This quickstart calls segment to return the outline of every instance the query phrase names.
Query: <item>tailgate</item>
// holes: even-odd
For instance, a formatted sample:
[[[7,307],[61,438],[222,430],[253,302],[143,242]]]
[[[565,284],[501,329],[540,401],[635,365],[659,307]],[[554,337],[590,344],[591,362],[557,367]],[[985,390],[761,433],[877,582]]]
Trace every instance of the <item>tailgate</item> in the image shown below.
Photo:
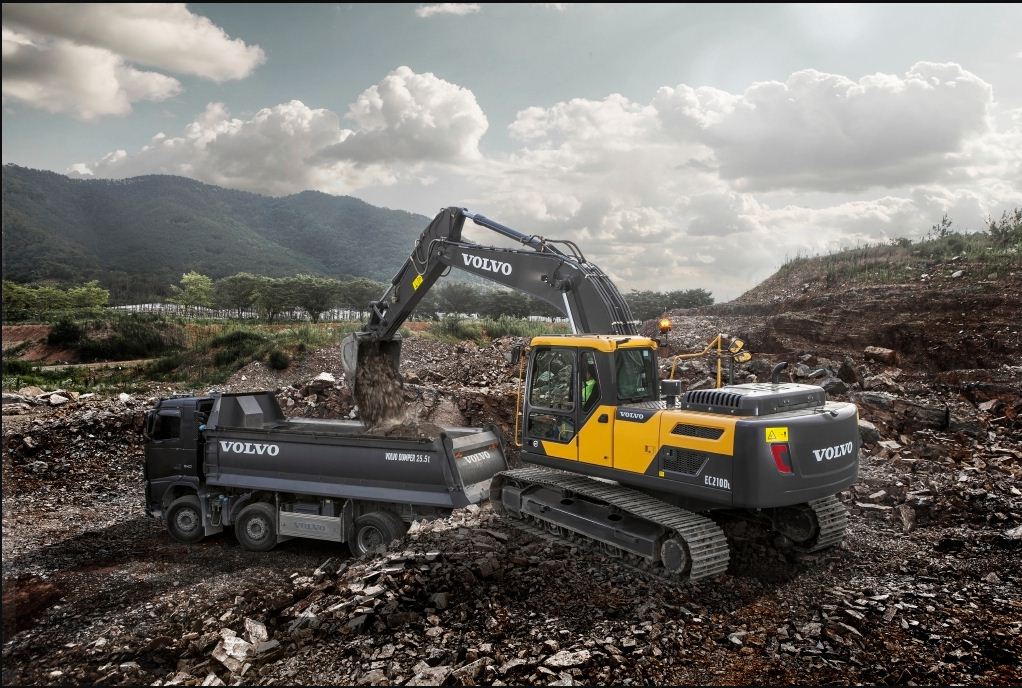
[[[482,431],[451,439],[451,462],[456,484],[463,489],[468,503],[478,503],[488,498],[490,481],[494,475],[508,468],[501,440],[495,431],[488,429]]]

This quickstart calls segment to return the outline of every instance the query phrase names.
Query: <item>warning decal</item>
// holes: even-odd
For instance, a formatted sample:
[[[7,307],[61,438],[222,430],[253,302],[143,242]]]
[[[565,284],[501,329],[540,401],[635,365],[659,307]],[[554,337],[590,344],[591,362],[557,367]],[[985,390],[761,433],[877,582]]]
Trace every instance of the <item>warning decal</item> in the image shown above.
[[[765,429],[766,442],[786,442],[789,440],[788,429],[787,427],[769,427]]]
[[[417,290],[421,285],[424,280],[423,276],[420,274],[415,277],[412,282],[413,290]]]

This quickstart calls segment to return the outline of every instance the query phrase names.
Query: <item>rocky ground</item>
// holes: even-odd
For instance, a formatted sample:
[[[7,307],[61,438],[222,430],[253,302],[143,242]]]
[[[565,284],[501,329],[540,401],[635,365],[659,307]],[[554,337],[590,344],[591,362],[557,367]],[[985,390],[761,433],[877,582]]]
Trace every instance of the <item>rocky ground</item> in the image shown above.
[[[667,352],[691,350],[718,331],[745,336],[757,358],[738,370],[739,381],[764,380],[775,361],[787,360],[791,379],[825,385],[832,397],[859,404],[864,443],[859,483],[841,496],[851,513],[849,534],[839,549],[795,557],[770,547],[764,533],[740,523],[724,523],[735,548],[727,575],[685,587],[670,587],[587,551],[538,539],[509,528],[487,508],[458,511],[450,519],[419,524],[387,554],[354,560],[344,547],[295,539],[266,554],[244,552],[226,535],[187,548],[142,513],[140,422],[148,398],[39,397],[36,389],[4,400],[3,475],[4,683],[84,683],[185,685],[331,683],[391,684],[760,683],[1019,683],[1022,679],[1022,597],[1017,559],[1022,551],[1022,371],[1011,359],[1014,349],[976,343],[984,358],[917,349],[882,336],[884,328],[844,313],[846,338],[830,343],[805,328],[778,329],[776,318],[823,319],[842,315],[805,303],[786,312],[770,300],[759,313],[749,305],[678,313]],[[516,341],[452,346],[415,337],[406,342],[402,363],[406,398],[421,410],[414,420],[449,425],[493,423],[512,438],[517,372],[502,356]],[[288,414],[342,418],[357,413],[340,372],[338,352],[325,349],[281,374],[254,363],[225,385],[232,390],[274,388]],[[985,323],[972,336],[986,341],[1018,319],[995,308],[985,316],[962,305],[968,319]],[[703,360],[678,365],[678,376],[699,387],[715,372]],[[932,317],[927,341],[935,341],[959,325],[947,314]]]

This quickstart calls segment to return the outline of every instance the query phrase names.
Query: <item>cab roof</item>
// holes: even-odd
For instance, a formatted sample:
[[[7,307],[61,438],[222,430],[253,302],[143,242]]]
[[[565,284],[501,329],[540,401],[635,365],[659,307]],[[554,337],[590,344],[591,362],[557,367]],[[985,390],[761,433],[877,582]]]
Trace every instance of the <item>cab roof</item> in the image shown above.
[[[572,334],[574,335],[546,335],[534,337],[531,341],[532,347],[543,346],[559,346],[595,349],[604,352],[612,352],[618,349],[643,348],[657,349],[657,341],[646,336],[618,335]]]

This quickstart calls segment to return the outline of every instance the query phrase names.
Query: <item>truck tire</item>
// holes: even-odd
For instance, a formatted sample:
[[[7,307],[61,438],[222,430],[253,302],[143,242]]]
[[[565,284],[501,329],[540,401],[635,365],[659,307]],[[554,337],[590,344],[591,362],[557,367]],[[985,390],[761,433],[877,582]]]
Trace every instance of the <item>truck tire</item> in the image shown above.
[[[204,538],[205,532],[202,520],[201,507],[197,495],[186,495],[175,500],[168,506],[166,520],[167,528],[172,537],[181,542],[191,544],[198,542]]]
[[[245,507],[236,518],[234,530],[238,541],[244,549],[251,551],[265,552],[275,547],[277,543],[277,520],[275,507],[262,501]]]
[[[355,532],[348,544],[354,556],[362,556],[374,550],[378,547],[388,545],[391,541],[403,537],[407,530],[407,526],[396,514],[386,511],[377,511],[363,515],[355,521]]]

